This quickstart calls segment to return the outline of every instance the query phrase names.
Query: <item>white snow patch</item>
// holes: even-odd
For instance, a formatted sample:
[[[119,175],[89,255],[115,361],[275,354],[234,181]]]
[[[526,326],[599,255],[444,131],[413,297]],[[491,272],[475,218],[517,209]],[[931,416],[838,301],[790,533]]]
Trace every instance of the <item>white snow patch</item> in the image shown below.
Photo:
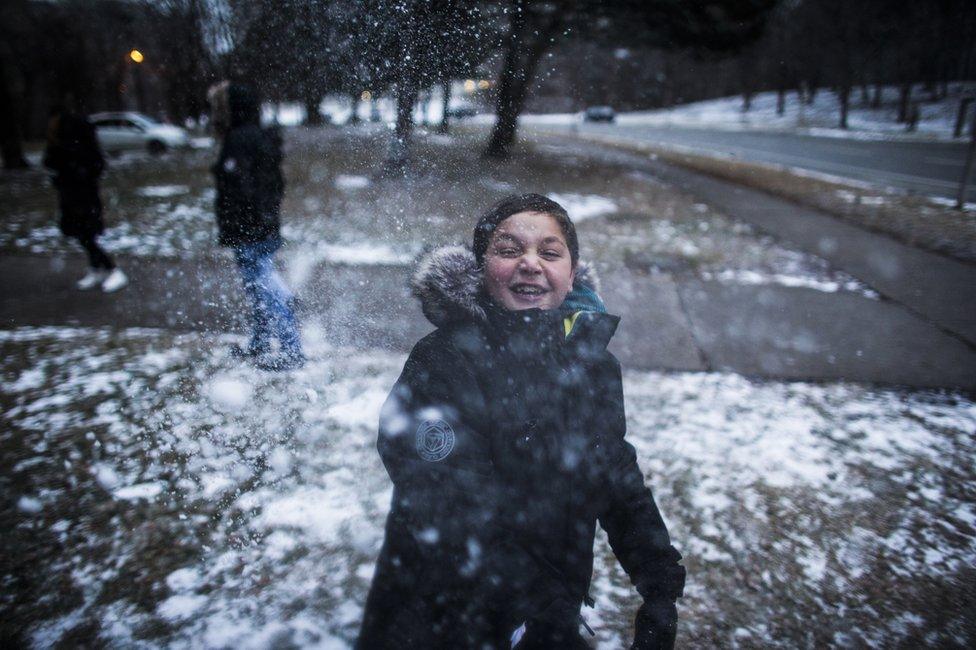
[[[334,482],[330,484],[336,489],[300,487],[289,494],[272,500],[266,503],[261,514],[255,521],[256,526],[267,529],[285,527],[301,529],[310,537],[320,543],[335,544],[339,539],[340,528],[349,521],[361,515],[361,508],[355,505],[355,501],[350,499],[350,487]],[[354,482],[348,472],[342,472],[349,483]]]
[[[233,376],[226,374],[215,377],[206,388],[206,392],[212,404],[226,410],[237,410],[243,408],[249,401],[253,393],[253,387],[241,380]]]
[[[885,86],[883,90],[882,108],[876,109],[864,106],[859,102],[851,101],[847,130],[838,128],[839,104],[836,93],[822,92],[817,94],[812,104],[799,100],[796,92],[786,93],[783,115],[777,113],[777,92],[764,92],[753,95],[749,112],[743,112],[742,96],[732,96],[681,105],[666,109],[618,113],[617,123],[621,125],[666,126],[693,128],[707,128],[738,131],[755,130],[786,131],[824,137],[870,140],[898,138],[912,140],[951,139],[958,106],[958,93],[936,102],[920,102],[921,113],[916,132],[906,134],[905,125],[896,121],[891,107],[897,102],[899,86]],[[923,96],[923,89],[917,85],[913,90],[913,96]],[[568,117],[560,117],[552,123],[568,123]],[[537,116],[525,116],[530,123]],[[967,82],[966,86],[972,91],[972,84]]]
[[[174,622],[186,619],[192,616],[197,612],[204,607],[207,601],[207,597],[202,595],[178,594],[171,597],[159,604],[157,611],[160,616]]]
[[[611,199],[596,195],[587,195],[571,193],[549,193],[549,198],[563,206],[573,221],[577,222],[594,217],[616,212],[618,208],[617,204]]]
[[[8,389],[14,391],[24,391],[39,387],[44,384],[46,374],[42,366],[37,368],[32,368],[22,371],[16,380],[8,385]]]
[[[827,558],[825,553],[821,551],[811,549],[807,554],[801,555],[798,559],[808,579],[815,582],[820,582],[825,577],[827,568]]]
[[[811,289],[827,293],[835,293],[841,291],[859,293],[864,296],[873,299],[880,299],[878,294],[853,278],[844,281],[830,280],[823,280],[809,276],[800,276],[781,273],[767,273],[745,269],[725,269],[717,272],[702,272],[702,278],[706,280],[713,280],[725,283],[747,285],[777,285],[787,287]]]
[[[138,189],[136,193],[143,197],[164,198],[182,195],[188,193],[190,190],[189,186],[183,185],[159,185],[157,186],[145,186]]]
[[[295,537],[283,531],[277,530],[267,536],[264,540],[264,545],[266,548],[266,554],[269,559],[273,561],[280,561],[299,544]]]
[[[121,482],[121,480],[114,468],[106,463],[98,463],[91,468],[97,482],[105,489],[110,491],[115,489]]]
[[[158,483],[142,483],[116,489],[114,492],[115,497],[120,499],[127,500],[152,499],[162,492],[163,486]]]
[[[176,570],[166,577],[166,584],[172,591],[177,593],[190,591],[198,587],[202,578],[196,569],[188,567]]]
[[[20,511],[31,514],[35,514],[41,512],[43,509],[43,502],[39,499],[26,496],[22,496],[17,502],[17,506]]]
[[[281,476],[287,474],[292,465],[293,455],[286,448],[278,447],[268,456],[268,465],[277,475]]]
[[[334,181],[335,187],[341,190],[355,190],[364,188],[369,186],[371,182],[369,178],[364,176],[340,174],[336,176]]]
[[[957,200],[943,197],[937,197],[933,196],[928,199],[933,203],[942,206],[954,208],[957,204]],[[976,202],[965,202],[963,205],[963,210],[967,212],[976,212]]]
[[[231,478],[224,474],[210,474],[205,475],[201,478],[202,488],[202,493],[205,498],[211,499],[227,490],[236,484]]]
[[[380,410],[387,396],[386,392],[381,389],[364,392],[347,401],[337,403],[329,407],[327,411],[328,416],[333,419],[341,426],[351,428],[366,428],[371,429],[377,426]]]

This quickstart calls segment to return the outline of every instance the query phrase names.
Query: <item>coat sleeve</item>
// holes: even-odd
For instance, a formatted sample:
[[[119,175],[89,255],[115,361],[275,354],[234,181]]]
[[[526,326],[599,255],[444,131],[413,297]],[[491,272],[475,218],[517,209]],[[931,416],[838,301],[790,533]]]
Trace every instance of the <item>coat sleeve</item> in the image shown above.
[[[643,475],[638,465],[634,447],[626,441],[624,436],[626,427],[620,366],[613,358],[613,367],[607,379],[611,387],[607,394],[610,417],[610,430],[607,439],[608,448],[607,504],[600,516],[600,523],[607,533],[613,551],[644,600],[675,600],[682,595],[686,570],[678,563],[682,556],[671,544],[668,531],[650,490],[645,484]]]

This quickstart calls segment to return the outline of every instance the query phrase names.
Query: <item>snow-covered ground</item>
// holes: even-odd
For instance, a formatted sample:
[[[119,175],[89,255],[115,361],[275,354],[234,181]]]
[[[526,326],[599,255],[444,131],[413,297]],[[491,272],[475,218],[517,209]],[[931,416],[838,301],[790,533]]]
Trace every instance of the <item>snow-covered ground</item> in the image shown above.
[[[405,357],[401,354],[335,349],[316,330],[304,332],[312,363],[286,376],[258,372],[229,359],[230,338],[174,334],[164,331],[52,327],[0,331],[0,398],[5,424],[1,431],[4,547],[0,563],[0,610],[7,621],[21,621],[30,646],[77,645],[264,648],[269,647],[347,648],[355,637],[390,498],[390,485],[373,446],[378,410]],[[629,436],[689,570],[679,641],[683,647],[769,647],[971,645],[972,567],[976,561],[976,502],[972,469],[976,404],[962,395],[947,392],[884,390],[859,385],[752,381],[730,374],[629,372],[624,376]],[[583,610],[601,648],[626,648],[636,596],[601,536],[592,589],[597,608]]]
[[[632,125],[741,130],[786,131],[828,137],[876,139],[907,136],[951,140],[963,87],[971,93],[976,87],[972,82],[951,84],[952,90],[947,98],[932,102],[919,85],[913,89],[913,96],[918,102],[920,117],[915,133],[906,134],[906,125],[896,122],[899,89],[894,86],[885,87],[880,108],[873,109],[863,101],[859,89],[852,93],[846,130],[838,128],[839,106],[836,94],[827,90],[820,90],[811,104],[801,102],[795,91],[787,92],[783,115],[777,115],[777,92],[766,92],[755,94],[749,112],[743,111],[743,100],[741,95],[697,102],[659,110],[624,112],[617,114],[617,124]],[[581,113],[567,114],[528,114],[519,118],[526,124],[572,124],[581,122]]]

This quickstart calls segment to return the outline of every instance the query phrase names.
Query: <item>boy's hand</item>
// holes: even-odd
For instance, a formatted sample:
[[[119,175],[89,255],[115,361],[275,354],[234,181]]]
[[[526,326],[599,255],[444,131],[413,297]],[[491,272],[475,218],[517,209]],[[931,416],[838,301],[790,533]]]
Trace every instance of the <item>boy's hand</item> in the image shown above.
[[[664,601],[645,601],[638,610],[635,620],[635,635],[631,650],[671,650],[674,646],[676,637],[677,617],[676,604],[672,601],[662,600]]]

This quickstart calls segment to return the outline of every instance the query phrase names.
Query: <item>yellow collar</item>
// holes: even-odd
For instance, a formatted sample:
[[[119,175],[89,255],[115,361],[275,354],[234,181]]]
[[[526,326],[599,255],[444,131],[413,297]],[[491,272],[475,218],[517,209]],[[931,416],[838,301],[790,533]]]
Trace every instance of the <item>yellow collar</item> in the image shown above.
[[[569,316],[565,317],[563,323],[564,323],[565,337],[568,338],[576,322],[582,311],[578,311]]]

